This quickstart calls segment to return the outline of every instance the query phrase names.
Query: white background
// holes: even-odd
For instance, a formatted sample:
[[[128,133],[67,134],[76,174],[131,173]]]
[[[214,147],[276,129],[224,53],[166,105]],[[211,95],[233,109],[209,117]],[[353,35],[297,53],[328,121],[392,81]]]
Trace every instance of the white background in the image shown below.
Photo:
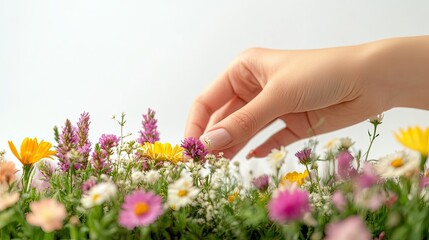
[[[119,134],[119,126],[111,119],[112,115],[127,114],[126,132],[132,133],[135,139],[141,126],[141,116],[149,106],[157,111],[162,141],[180,143],[191,102],[207,85],[217,77],[238,54],[249,47],[261,47],[285,49],[297,49],[316,48],[355,44],[385,38],[401,36],[422,35],[429,33],[429,1],[371,0],[361,1],[251,1],[247,0],[221,1],[56,1],[0,1],[0,149],[8,149],[6,140],[13,140],[18,146],[24,137],[36,137],[54,142],[52,129],[54,125],[61,127],[67,117],[75,123],[83,111],[88,111],[91,115],[90,139],[95,143],[103,132]],[[411,109],[395,109],[386,113],[379,140],[375,144],[371,157],[376,158],[403,147],[396,143],[392,133],[399,128],[414,125],[429,126],[429,112]],[[330,138],[348,136],[357,141],[356,148],[365,148],[368,144],[367,130],[371,125],[362,123],[318,138],[322,145]],[[275,127],[256,137],[235,159],[244,159],[245,153],[265,139]],[[288,163],[293,170],[296,166],[293,153],[304,145],[302,141],[289,147]],[[258,172],[265,163],[260,160],[247,161],[247,166]],[[13,159],[9,151],[6,157]]]

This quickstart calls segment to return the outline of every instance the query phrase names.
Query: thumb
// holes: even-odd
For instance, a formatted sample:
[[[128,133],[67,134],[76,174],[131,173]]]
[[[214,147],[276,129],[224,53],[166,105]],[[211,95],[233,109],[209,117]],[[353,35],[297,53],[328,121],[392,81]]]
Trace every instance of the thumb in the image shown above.
[[[275,103],[274,95],[268,91],[266,86],[258,95],[245,105],[228,116],[213,126],[204,134],[199,139],[211,150],[221,150],[229,148],[243,142],[245,142],[252,137],[274,119],[281,115],[278,108]]]

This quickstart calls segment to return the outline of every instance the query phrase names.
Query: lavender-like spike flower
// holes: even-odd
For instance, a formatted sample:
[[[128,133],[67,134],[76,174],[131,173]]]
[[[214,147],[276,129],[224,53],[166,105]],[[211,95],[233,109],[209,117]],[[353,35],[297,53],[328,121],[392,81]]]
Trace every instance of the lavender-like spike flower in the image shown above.
[[[91,143],[89,140],[88,135],[90,122],[90,118],[89,113],[83,112],[85,113],[82,113],[78,122],[77,121],[76,136],[77,146],[77,150],[81,155],[82,156],[80,164],[81,165],[80,169],[85,169],[87,165],[89,156],[91,149]]]
[[[143,121],[142,119],[143,130],[139,131],[140,133],[140,138],[136,139],[138,143],[143,144],[146,142],[155,143],[153,142],[159,141],[159,133],[157,129],[157,121],[155,118],[155,111],[149,108],[147,114],[143,114]]]
[[[110,173],[112,169],[111,170],[111,165],[109,160],[108,158],[108,154],[106,150],[100,148],[100,145],[97,143],[95,146],[95,148],[91,156],[92,157],[91,162],[92,166],[96,172],[101,173]]]
[[[56,156],[58,157],[59,161],[59,165],[62,171],[67,172],[70,168],[72,164],[70,160],[69,152],[76,147],[77,139],[75,132],[75,130],[71,123],[72,122],[68,119],[67,119],[60,135],[59,136],[59,140],[58,145],[56,148],[57,153]]]
[[[190,138],[185,138],[181,145],[182,148],[184,148],[184,154],[190,157],[196,161],[200,161],[205,162],[205,158],[208,153],[208,151],[204,144],[198,139],[193,137],[188,137]]]
[[[99,140],[99,144],[101,149],[105,150],[109,155],[112,155],[113,153],[112,148],[118,146],[120,139],[120,138],[113,134],[102,134],[102,135]]]
[[[297,152],[295,155],[298,159],[300,163],[306,165],[310,163],[311,161],[311,156],[312,150],[309,148],[305,148],[302,150]]]

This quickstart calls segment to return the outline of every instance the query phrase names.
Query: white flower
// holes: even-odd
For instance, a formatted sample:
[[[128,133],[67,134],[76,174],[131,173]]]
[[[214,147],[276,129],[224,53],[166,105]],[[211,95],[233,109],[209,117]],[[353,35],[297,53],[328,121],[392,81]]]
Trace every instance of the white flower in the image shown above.
[[[354,143],[351,138],[347,137],[343,137],[345,138],[340,138],[339,143],[340,141],[340,146],[343,148],[347,149],[351,147]]]
[[[185,176],[186,177],[181,177],[180,179],[173,183],[169,185],[168,190],[168,194],[167,205],[176,210],[193,202],[193,201],[197,196],[199,192],[194,186],[193,188],[192,179],[192,178]]]
[[[334,151],[338,150],[339,147],[341,143],[339,139],[335,138],[334,138],[329,141],[328,141],[324,147],[326,150],[331,152]]]
[[[381,177],[386,178],[392,178],[402,176],[407,173],[417,170],[419,167],[420,160],[417,156],[409,154],[404,151],[398,151],[388,155],[379,159],[374,166],[376,171]]]
[[[283,164],[285,159],[288,152],[286,151],[284,146],[283,146],[279,149],[273,149],[269,155],[267,156],[269,164],[275,169],[280,169]]]
[[[145,176],[145,179],[148,184],[154,184],[160,177],[160,175],[158,171],[154,170],[151,170],[147,172]]]
[[[136,171],[132,173],[131,176],[132,182],[137,183],[139,183],[143,181],[145,176],[144,175],[141,171]]]
[[[108,182],[103,182],[98,184],[93,187],[82,197],[81,202],[84,208],[90,208],[94,206],[99,205],[110,199],[117,194],[117,188],[115,184]]]

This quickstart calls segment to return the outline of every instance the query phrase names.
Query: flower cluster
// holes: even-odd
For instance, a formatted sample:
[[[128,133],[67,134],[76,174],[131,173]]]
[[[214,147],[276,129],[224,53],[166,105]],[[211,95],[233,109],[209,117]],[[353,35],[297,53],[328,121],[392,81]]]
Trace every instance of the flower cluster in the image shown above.
[[[4,157],[4,152],[0,152],[0,239],[205,239],[425,239],[429,238],[429,174],[426,165],[429,149],[429,129],[414,127],[398,131],[395,135],[396,139],[412,151],[399,150],[380,158],[367,160],[373,142],[378,135],[377,128],[382,122],[382,116],[369,120],[373,127],[367,151],[354,151],[350,148],[354,143],[349,137],[332,140],[326,145],[324,153],[317,153],[318,142],[313,139],[289,159],[300,164],[300,169],[289,172],[283,170],[289,153],[285,147],[274,149],[266,158],[267,173],[247,179],[242,175],[239,162],[225,159],[222,154],[212,155],[197,138],[185,138],[180,145],[160,142],[154,111],[150,109],[143,117],[143,128],[138,139],[128,139],[130,135],[103,134],[94,145],[89,141],[90,115],[84,112],[75,126],[67,119],[61,133],[55,128],[56,146],[36,138],[24,138],[19,149],[9,140],[10,151],[23,165],[19,166]],[[122,120],[118,122],[122,128],[125,122],[123,114]]]

